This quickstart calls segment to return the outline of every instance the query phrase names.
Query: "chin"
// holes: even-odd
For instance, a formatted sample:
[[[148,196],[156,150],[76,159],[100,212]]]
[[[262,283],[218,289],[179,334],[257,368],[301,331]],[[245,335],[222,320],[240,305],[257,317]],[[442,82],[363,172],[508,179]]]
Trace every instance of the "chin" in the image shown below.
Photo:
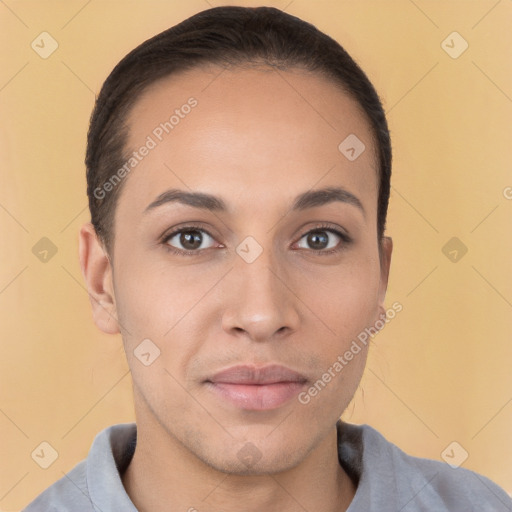
[[[215,456],[202,459],[205,464],[214,469],[220,472],[232,475],[247,476],[262,476],[271,474],[275,474],[287,471],[298,465],[301,461],[301,457],[294,453],[284,452],[281,450],[277,453],[273,453],[269,455],[267,451],[261,454],[261,459],[258,454],[253,461],[247,459],[239,458],[237,454],[230,453],[223,457]]]
[[[195,454],[205,464],[220,472],[229,474],[249,476],[258,476],[279,473],[292,469],[299,464],[307,455],[309,447],[292,436],[288,438],[294,440],[285,445],[283,439],[277,438],[269,442],[268,433],[264,433],[261,437],[255,436],[249,441],[236,441],[234,438],[232,443],[225,443],[214,450],[203,445],[202,449],[206,448],[206,452]],[[212,447],[216,444],[212,442]]]

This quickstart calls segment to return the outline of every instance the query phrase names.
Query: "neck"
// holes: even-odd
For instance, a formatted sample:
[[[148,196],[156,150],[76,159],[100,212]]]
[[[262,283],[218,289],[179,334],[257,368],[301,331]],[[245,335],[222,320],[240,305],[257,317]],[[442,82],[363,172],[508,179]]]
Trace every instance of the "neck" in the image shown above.
[[[121,476],[127,493],[139,512],[204,512],[218,510],[226,512],[239,512],[242,503],[245,512],[259,511],[302,512],[306,510],[315,510],[343,512],[347,509],[355,494],[355,486],[338,461],[337,436],[335,427],[300,464],[286,471],[265,475],[249,476],[222,473],[207,465],[188,450],[157,422],[141,422],[137,421],[137,443],[134,455],[127,469]]]

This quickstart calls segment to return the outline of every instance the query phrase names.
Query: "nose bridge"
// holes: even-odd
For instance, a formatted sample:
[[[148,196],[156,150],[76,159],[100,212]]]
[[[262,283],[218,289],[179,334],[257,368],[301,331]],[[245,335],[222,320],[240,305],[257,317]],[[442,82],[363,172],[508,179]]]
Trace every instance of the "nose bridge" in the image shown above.
[[[237,249],[233,270],[230,272],[228,286],[231,291],[232,300],[226,301],[226,308],[223,313],[223,328],[231,332],[243,330],[251,339],[264,341],[273,337],[277,332],[290,331],[296,330],[299,316],[289,288],[293,288],[287,282],[287,273],[279,262],[273,250],[268,247],[258,249],[254,241],[246,239]]]

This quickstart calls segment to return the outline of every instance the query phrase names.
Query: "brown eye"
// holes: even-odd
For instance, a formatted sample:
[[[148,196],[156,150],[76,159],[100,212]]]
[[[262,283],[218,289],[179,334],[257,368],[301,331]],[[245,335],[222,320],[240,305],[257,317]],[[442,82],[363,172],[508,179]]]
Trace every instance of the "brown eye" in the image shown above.
[[[354,241],[351,237],[343,231],[336,229],[329,224],[321,224],[303,234],[298,243],[298,247],[301,249],[305,249],[317,255],[331,255],[347,248]],[[305,240],[305,245],[300,244],[304,244],[303,240]]]
[[[327,236],[325,232],[310,232],[307,236],[307,242],[312,249],[318,250],[325,249],[329,242],[329,236]]]
[[[198,252],[209,247],[202,247],[203,243],[209,239],[213,242],[213,238],[204,230],[196,228],[183,228],[170,234],[164,241],[164,243],[180,251],[187,251]]]

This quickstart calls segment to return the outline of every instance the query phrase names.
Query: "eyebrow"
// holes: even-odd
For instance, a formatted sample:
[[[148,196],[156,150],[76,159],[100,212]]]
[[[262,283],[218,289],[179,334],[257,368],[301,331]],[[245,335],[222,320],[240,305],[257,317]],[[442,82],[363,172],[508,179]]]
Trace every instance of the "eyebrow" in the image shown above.
[[[161,194],[151,203],[146,208],[144,213],[151,211],[165,204],[176,202],[200,209],[216,212],[226,212],[228,209],[226,203],[220,198],[210,194],[198,192],[189,192],[177,189],[169,189]],[[304,192],[296,197],[291,210],[294,211],[301,211],[306,209],[320,206],[335,202],[342,202],[353,206],[357,208],[366,216],[365,210],[360,200],[352,193],[340,187],[328,187]]]

